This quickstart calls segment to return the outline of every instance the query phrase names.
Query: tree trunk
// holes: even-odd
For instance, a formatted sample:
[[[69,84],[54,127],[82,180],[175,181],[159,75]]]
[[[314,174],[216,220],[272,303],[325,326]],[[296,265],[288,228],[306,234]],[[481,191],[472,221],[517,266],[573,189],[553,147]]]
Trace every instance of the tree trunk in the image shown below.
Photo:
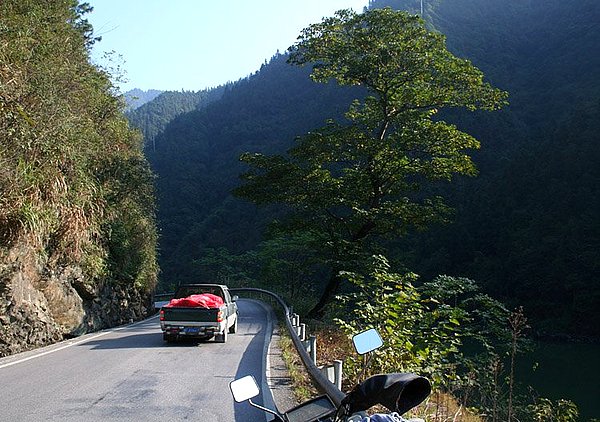
[[[321,319],[325,312],[326,308],[333,299],[335,295],[338,291],[342,281],[342,279],[339,274],[340,270],[339,268],[337,269],[333,269],[329,280],[327,283],[318,303],[308,312],[308,318],[317,319]],[[372,221],[366,221],[351,237],[351,243],[356,244],[368,236],[377,225]]]
[[[326,308],[332,300],[338,290],[342,280],[337,270],[334,270],[320,298],[318,303],[310,310],[307,316],[312,319],[321,319],[324,315]]]

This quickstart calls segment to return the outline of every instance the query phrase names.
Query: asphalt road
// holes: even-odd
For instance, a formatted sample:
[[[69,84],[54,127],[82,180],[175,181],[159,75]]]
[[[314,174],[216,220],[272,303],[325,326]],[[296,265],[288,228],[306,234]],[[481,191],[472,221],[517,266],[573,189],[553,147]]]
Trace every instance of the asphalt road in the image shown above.
[[[266,420],[264,413],[253,408],[247,403],[235,404],[229,389],[229,382],[251,373],[263,386],[264,402],[262,396],[253,401],[272,405],[272,399],[264,381],[266,367],[265,358],[272,327],[266,310],[260,303],[248,300],[239,300],[240,316],[237,333],[229,336],[227,343],[187,341],[170,344],[163,342],[157,317],[128,326],[88,335],[38,350],[0,359],[0,420],[5,421],[175,421],[179,420],[261,422]]]

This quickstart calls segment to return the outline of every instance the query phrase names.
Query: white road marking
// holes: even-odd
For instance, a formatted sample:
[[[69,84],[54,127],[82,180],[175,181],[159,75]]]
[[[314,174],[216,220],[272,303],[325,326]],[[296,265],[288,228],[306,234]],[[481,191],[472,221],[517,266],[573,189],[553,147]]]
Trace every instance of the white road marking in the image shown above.
[[[37,358],[74,346],[100,337],[110,333],[123,330],[132,327],[136,326],[142,323],[150,320],[157,317],[152,315],[152,317],[130,324],[113,329],[110,329],[105,331],[101,331],[97,334],[86,337],[77,341],[69,340],[62,346],[41,352],[37,353],[33,355],[10,362],[4,364],[0,364],[0,369],[28,361]]]

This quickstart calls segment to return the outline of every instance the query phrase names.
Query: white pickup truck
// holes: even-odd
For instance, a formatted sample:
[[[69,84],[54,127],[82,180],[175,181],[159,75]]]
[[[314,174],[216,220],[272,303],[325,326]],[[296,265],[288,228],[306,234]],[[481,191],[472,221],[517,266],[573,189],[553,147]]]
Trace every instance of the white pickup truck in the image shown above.
[[[187,284],[179,286],[173,299],[179,299],[207,293],[218,296],[223,299],[224,304],[217,308],[191,307],[187,306],[183,307],[170,305],[162,307],[159,312],[160,324],[163,334],[163,340],[171,342],[184,337],[205,339],[214,337],[216,342],[226,342],[228,333],[235,333],[237,329],[238,317],[237,296],[231,297],[227,286],[216,284]]]

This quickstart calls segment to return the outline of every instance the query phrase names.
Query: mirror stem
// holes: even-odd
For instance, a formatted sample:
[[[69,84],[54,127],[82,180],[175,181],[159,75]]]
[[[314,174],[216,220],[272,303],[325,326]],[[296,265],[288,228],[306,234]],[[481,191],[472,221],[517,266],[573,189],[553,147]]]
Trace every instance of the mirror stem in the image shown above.
[[[374,353],[370,352],[369,352],[367,357],[366,355],[366,361],[363,366],[363,369],[358,379],[358,383],[360,383],[363,377],[364,376],[369,365],[373,354]]]
[[[276,420],[276,421],[285,422],[280,415],[276,412],[272,410],[257,404],[253,402],[249,398],[248,402],[253,406],[259,409],[271,414],[275,416]]]

